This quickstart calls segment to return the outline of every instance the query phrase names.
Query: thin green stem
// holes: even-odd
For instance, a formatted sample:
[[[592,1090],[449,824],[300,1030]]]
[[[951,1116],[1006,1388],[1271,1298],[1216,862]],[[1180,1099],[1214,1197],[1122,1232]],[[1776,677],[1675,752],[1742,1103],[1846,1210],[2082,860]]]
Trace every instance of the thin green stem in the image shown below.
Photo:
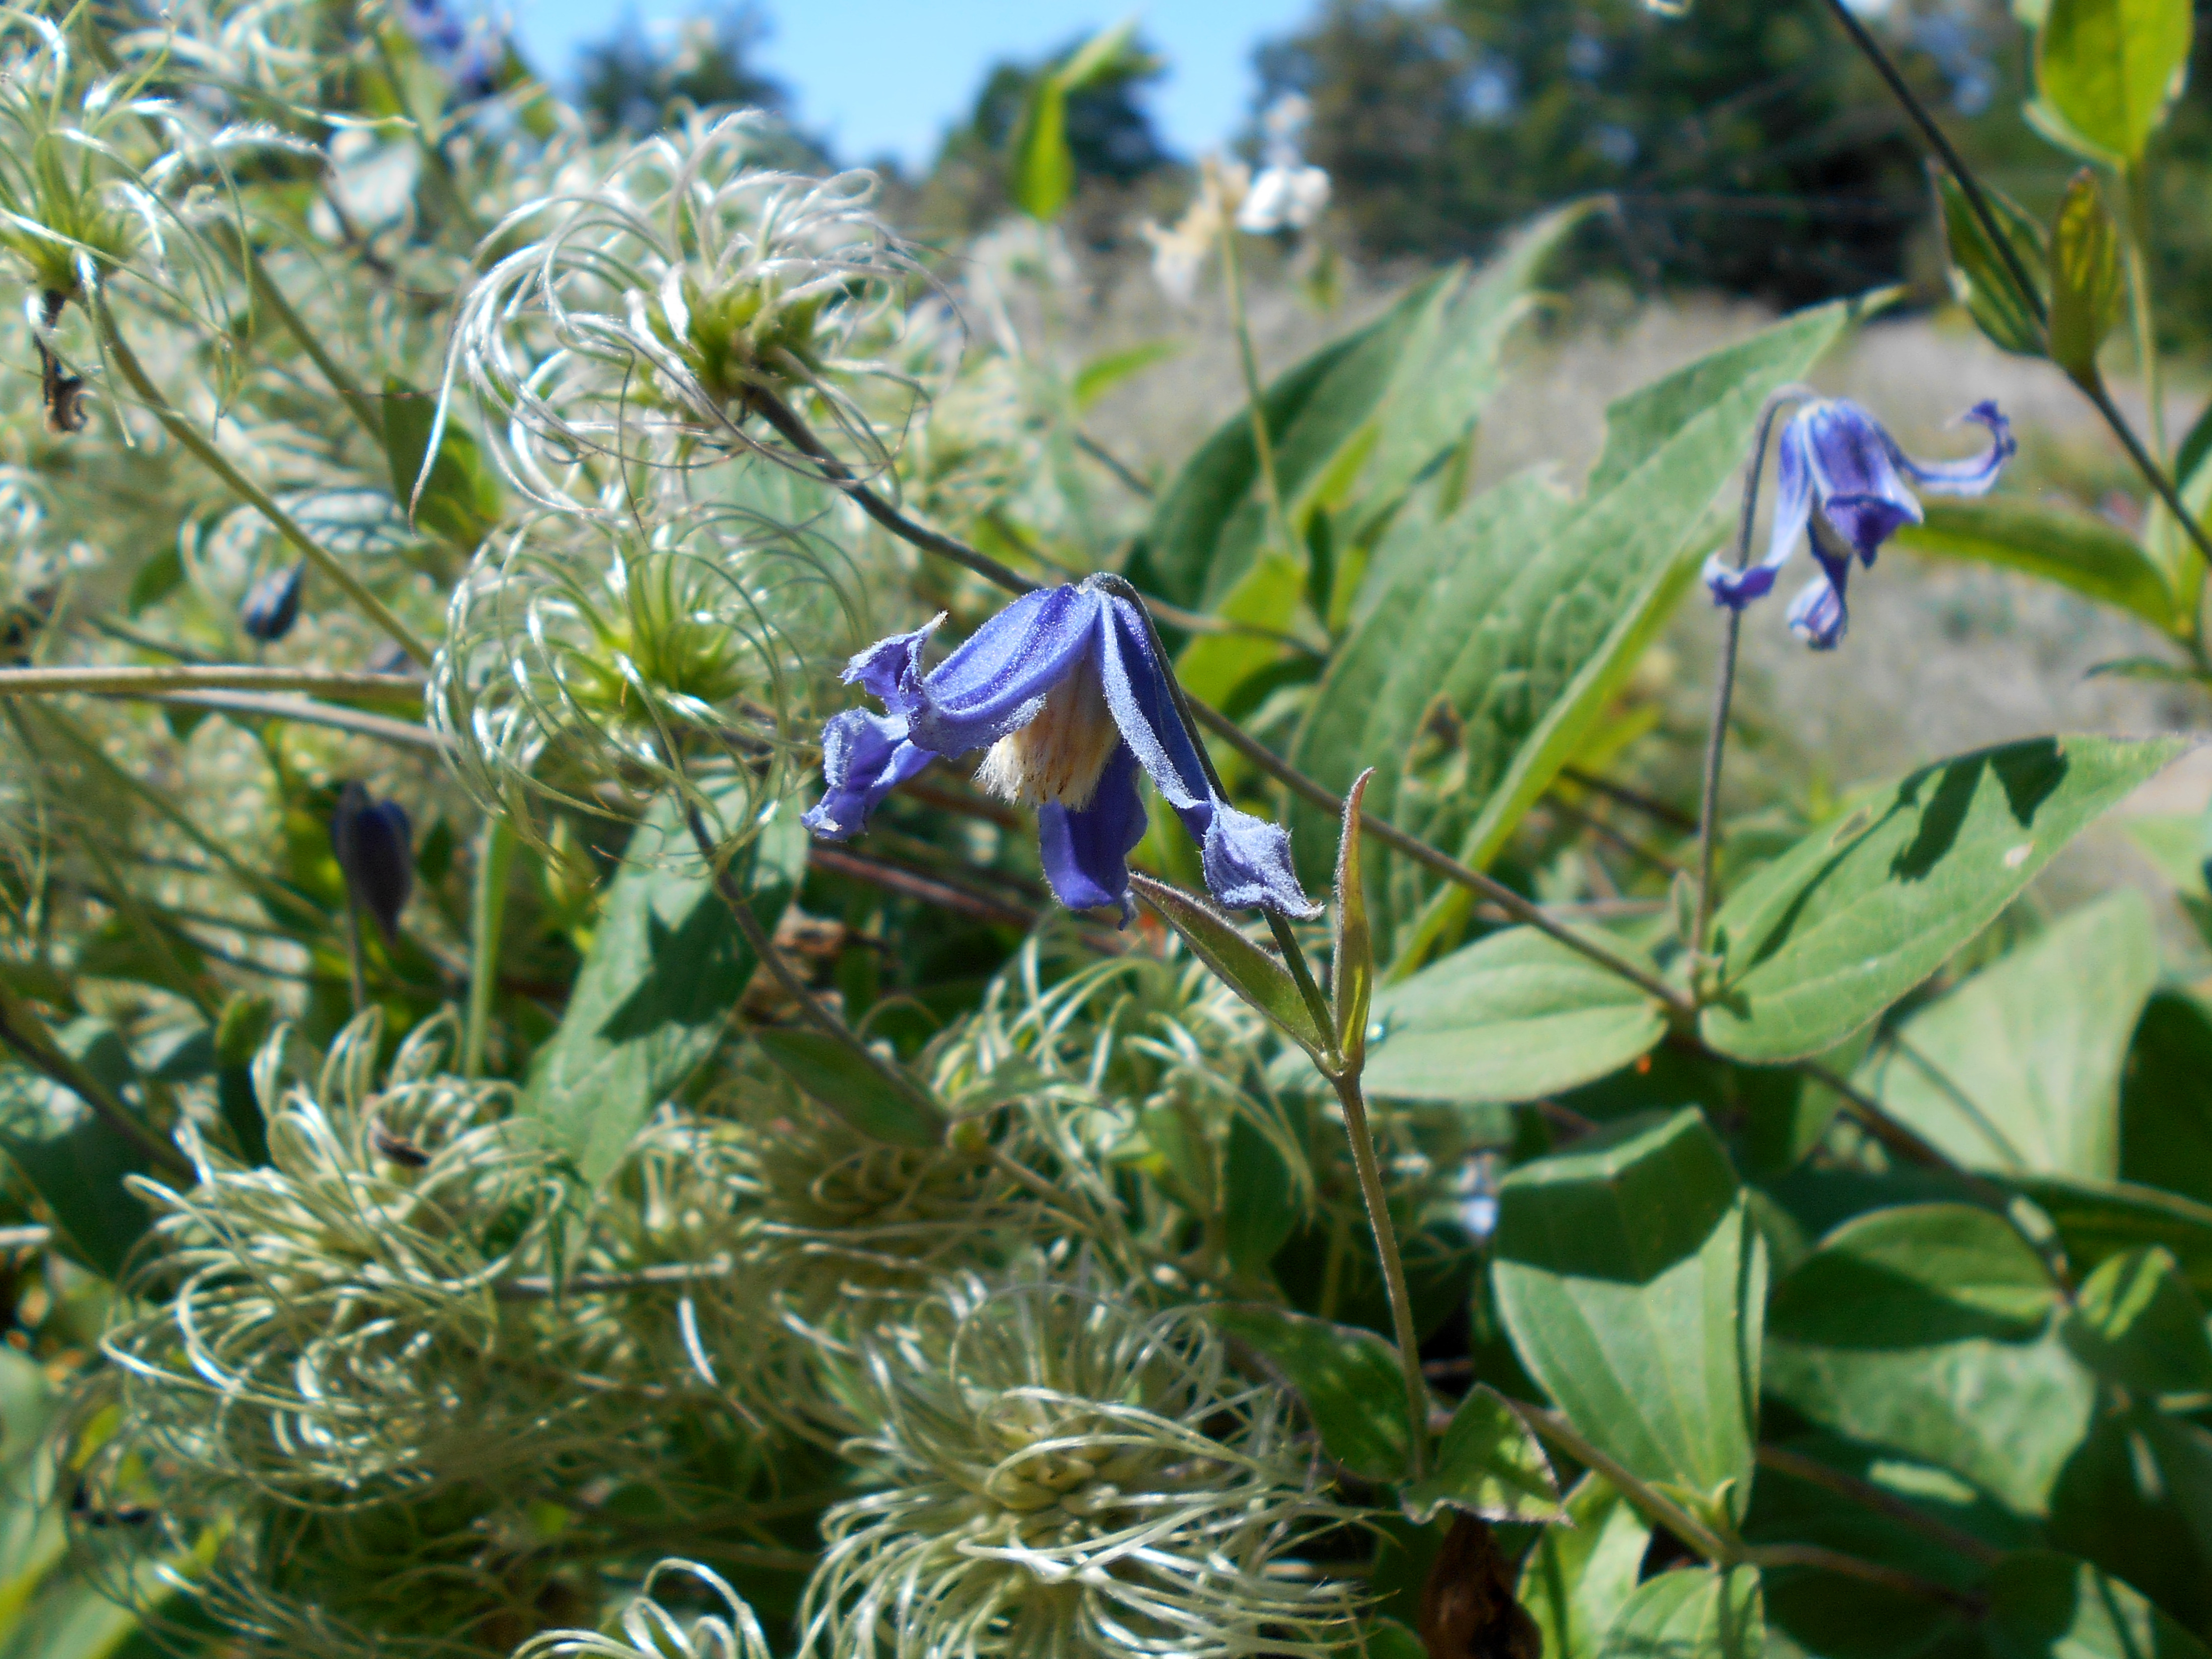
[[[432,663],[432,651],[337,558],[313,538],[261,489],[246,477],[210,441],[167,402],[122,336],[104,299],[94,308],[102,340],[108,355],[140,401],[172,436],[257,511],[289,542],[337,586],[415,661],[427,667]]]
[[[487,818],[480,844],[471,909],[471,948],[470,994],[463,1049],[463,1073],[471,1080],[482,1077],[496,988],[502,930],[512,865],[518,838],[507,815],[496,813]]]
[[[1410,1448],[1409,1479],[1418,1481],[1425,1474],[1428,1462],[1429,1393],[1422,1373],[1416,1329],[1400,1249],[1391,1218],[1358,1074],[1347,1073],[1331,1079],[1345,1116],[1363,1199],[1380,1258],[1407,1395]]]
[[[1295,556],[1296,550],[1291,543],[1289,515],[1281,489],[1266,410],[1265,400],[1245,308],[1237,239],[1239,234],[1232,216],[1224,215],[1220,233],[1224,287],[1233,332],[1238,346],[1240,365],[1248,396],[1255,454],[1274,539],[1285,556]]]
[[[2148,258],[2148,195],[2141,162],[2123,168],[2120,176],[2125,228],[2123,246],[2130,286],[2130,305],[2139,365],[2148,410],[2150,453],[2163,471],[2168,455],[2162,386],[2162,368],[2156,340],[2155,314]]]
[[[1694,971],[1705,961],[1714,901],[1718,805],[1728,726],[1740,646],[1742,610],[1729,604],[1706,744],[1698,835],[1698,890],[1692,937],[1688,941]],[[1753,447],[1749,456],[1735,543],[1733,569],[1740,574],[1749,563],[1764,460],[1774,422],[1783,405],[1808,395],[1808,388],[1792,386],[1778,389],[1765,400],[1755,430]]]
[[[307,692],[321,696],[366,701],[419,703],[423,695],[422,681],[408,676],[236,665],[179,665],[161,666],[0,668],[0,698],[70,693],[145,696],[165,693],[219,690]]]
[[[1321,1032],[1327,1033],[1334,1030],[1334,1018],[1293,930],[1286,919],[1271,908],[1264,912],[1273,934],[1308,1011]]]
[[[1649,1520],[1662,1527],[1709,1561],[1731,1565],[1741,1557],[1741,1547],[1723,1539],[1680,1504],[1640,1479],[1577,1430],[1563,1413],[1508,1397],[1507,1404],[1539,1436],[1563,1449],[1579,1462],[1598,1473]]]
[[[345,939],[349,990],[353,1013],[359,1015],[368,1006],[363,949],[359,905],[349,879],[346,884],[345,915]]]
[[[306,324],[268,272],[259,255],[240,226],[231,225],[228,234],[216,237],[232,262],[247,279],[258,297],[266,305],[348,407],[370,439],[380,447],[385,440],[380,410],[329,353],[320,338]]]

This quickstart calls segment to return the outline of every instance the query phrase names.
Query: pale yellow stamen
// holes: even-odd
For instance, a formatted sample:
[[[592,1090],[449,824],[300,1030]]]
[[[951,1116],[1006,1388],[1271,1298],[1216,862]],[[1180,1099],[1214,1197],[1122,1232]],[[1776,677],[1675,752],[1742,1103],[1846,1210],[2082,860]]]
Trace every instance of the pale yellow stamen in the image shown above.
[[[1074,811],[1089,806],[1103,771],[1121,739],[1104,696],[1100,672],[1087,655],[1048,695],[1042,709],[1024,726],[992,745],[975,775],[977,784],[1010,803],[1030,807],[1054,800]]]

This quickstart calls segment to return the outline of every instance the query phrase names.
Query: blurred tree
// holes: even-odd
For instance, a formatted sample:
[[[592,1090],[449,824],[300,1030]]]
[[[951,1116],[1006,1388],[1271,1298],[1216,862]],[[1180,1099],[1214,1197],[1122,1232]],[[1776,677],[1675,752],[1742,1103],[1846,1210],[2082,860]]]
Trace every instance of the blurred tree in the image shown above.
[[[1065,63],[1084,42],[1080,38],[1039,63],[1026,65],[1001,59],[988,73],[967,119],[948,132],[921,198],[921,222],[933,234],[970,234],[1003,216],[1011,208],[1004,181],[1007,152],[1032,85],[1038,77]],[[1073,228],[1079,234],[1110,236],[1115,210],[1097,210],[1100,195],[1116,204],[1176,164],[1163,143],[1144,105],[1144,91],[1165,73],[1165,62],[1147,49],[1133,52],[1123,70],[1071,94],[1066,100],[1066,132],[1076,162],[1079,191],[1092,185],[1093,210],[1087,213],[1079,198]]]
[[[755,69],[749,60],[769,33],[769,25],[756,4],[745,3],[692,14],[678,24],[672,35],[659,39],[641,27],[635,10],[626,11],[613,34],[580,50],[579,105],[601,135],[620,128],[641,136],[667,125],[683,106],[754,106],[775,115],[791,154],[769,157],[771,164],[819,167],[829,164],[822,144],[791,126],[789,91],[783,82]]]
[[[1287,90],[1303,91],[1315,106],[1309,149],[1336,177],[1343,215],[1370,252],[1479,252],[1503,228],[1565,197],[1606,190],[1620,198],[1629,255],[1646,275],[1705,282],[1795,303],[1895,278],[1904,270],[1906,240],[1925,216],[1927,193],[1917,152],[1812,0],[1699,0],[1686,17],[1661,17],[1636,0],[1444,0],[1413,7],[1368,0],[1328,0],[1312,25],[1259,52],[1262,104]],[[1933,100],[1988,105],[1996,71],[1980,50],[1973,0],[1960,0],[1941,45],[1908,54]]]

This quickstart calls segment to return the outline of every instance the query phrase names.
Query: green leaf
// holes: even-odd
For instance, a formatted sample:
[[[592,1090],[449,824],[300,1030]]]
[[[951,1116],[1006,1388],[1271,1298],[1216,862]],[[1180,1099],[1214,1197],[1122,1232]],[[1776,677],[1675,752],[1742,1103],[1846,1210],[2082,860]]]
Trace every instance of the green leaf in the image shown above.
[[[1565,1501],[1567,1526],[1546,1528],[1523,1562],[1516,1596],[1539,1627],[1545,1659],[1595,1659],[1601,1640],[1637,1587],[1640,1569],[1650,1543],[1650,1529],[1632,1505],[1598,1474],[1586,1474]]]
[[[2023,1514],[2042,1513],[2063,1463],[2087,1426],[2096,1397],[2094,1380],[2064,1350],[2050,1316],[2057,1299],[2039,1258],[1999,1217],[1954,1204],[1876,1210],[1839,1226],[1783,1281],[1771,1310],[1765,1360],[1765,1389],[1810,1420],[1840,1434],[1922,1457],[1954,1470]]]
[[[1778,1285],[1768,1311],[1768,1340],[1853,1349],[1913,1348],[1976,1337],[2003,1341],[2031,1340],[2041,1333],[2057,1305],[2057,1292],[2040,1257],[2002,1217],[1991,1211],[1963,1204],[1939,1203],[1881,1208],[1844,1224]]]
[[[0,1148],[51,1210],[65,1252],[105,1278],[114,1279],[151,1222],[145,1207],[125,1186],[126,1177],[150,1174],[152,1166],[143,1150],[68,1091],[27,1071],[11,1066],[0,1069]],[[52,1032],[53,1042],[116,1097],[137,1080],[135,1069],[121,1037],[105,1022],[84,1016]]]
[[[1895,786],[1874,789],[1840,823],[1817,830],[1729,896],[1716,921],[1726,945],[1723,1000],[1704,1011],[1700,1029],[1708,1045],[1738,1059],[1772,1062],[1808,1057],[1832,1047],[1911,990],[1984,927],[2077,833],[2182,751],[2182,740],[2041,738],[1970,754],[1914,772]]]
[[[1262,1273],[1299,1223],[1301,1210],[1297,1185],[1291,1164],[1273,1138],[1247,1112],[1239,1111],[1231,1125],[1221,1176],[1223,1243],[1232,1262],[1245,1272]]]
[[[1765,1645],[1765,1620],[1759,1572],[1750,1566],[1723,1570],[1702,1566],[1666,1571],[1640,1585],[1615,1618],[1598,1646],[1599,1659],[1759,1659]]]
[[[1950,173],[1938,171],[1936,180],[1949,250],[1953,288],[1985,336],[2004,350],[2039,358],[2046,354],[2047,334],[2033,306],[2024,300],[1997,244],[1989,236],[1966,194]],[[2049,283],[2044,230],[2022,209],[1984,183],[1980,191],[2017,261],[2048,309]]]
[[[929,1105],[919,1084],[903,1091],[846,1042],[824,1031],[763,1028],[754,1032],[754,1041],[764,1056],[806,1094],[836,1114],[859,1132],[887,1144],[928,1149],[943,1144],[945,1120]]]
[[[1606,446],[1579,501],[1565,503],[1549,488],[1524,477],[1475,498],[1392,561],[1395,592],[1377,600],[1322,681],[1291,750],[1300,769],[1340,790],[1361,765],[1376,765],[1369,811],[1479,866],[1489,860],[1571,757],[1693,575],[1689,556],[1705,550],[1706,515],[1739,466],[1763,399],[1778,386],[1802,378],[1852,322],[1854,307],[1839,304],[1808,312],[1712,355],[1612,405]],[[1412,925],[1437,890],[1429,878],[1410,875],[1373,897],[1379,928],[1399,959],[1466,908],[1450,896],[1421,928]],[[1322,847],[1331,829],[1313,808],[1293,811],[1293,845]]]
[[[1176,929],[1200,958],[1247,1002],[1323,1064],[1332,1052],[1329,1037],[1321,1028],[1286,966],[1246,937],[1232,921],[1202,901],[1137,872],[1131,875],[1133,890]]]
[[[2212,1079],[2212,1014],[2192,998],[2176,993],[2162,993],[2151,998],[2136,1031],[2121,1081],[2119,1174],[2124,1180],[2157,1187],[2212,1206],[2212,1098],[2208,1097],[2206,1079]]]
[[[1370,1092],[1380,1097],[1455,1102],[1517,1102],[1535,1099],[1603,1077],[1647,1053],[1665,1034],[1666,1018],[1646,993],[1531,927],[1495,933],[1377,994],[1371,1011],[1370,1049],[1364,1080]],[[1635,961],[1639,954],[1617,941],[1607,941]]]
[[[1214,1306],[1208,1315],[1223,1332],[1249,1346],[1273,1366],[1300,1396],[1329,1457],[1351,1472],[1370,1480],[1387,1483],[1403,1479],[1410,1455],[1404,1382],[1395,1349],[1374,1333],[1266,1306],[1237,1304]]]
[[[1351,510],[1351,542],[1364,544],[1403,501],[1408,490],[1449,453],[1467,441],[1504,381],[1503,349],[1534,301],[1534,292],[1566,242],[1605,203],[1594,198],[1564,204],[1517,229],[1448,310],[1439,307],[1423,316],[1422,327],[1402,349],[1391,386],[1382,398],[1379,438]]]
[[[601,1181],[617,1166],[637,1127],[712,1054],[757,964],[686,830],[676,798],[662,796],[641,822],[605,900],[603,915],[558,1029],[537,1054],[522,1109],[545,1121],[592,1182]],[[753,912],[764,927],[774,928],[804,873],[806,836],[793,817],[774,822],[732,866],[732,878],[750,891]]]
[[[2052,361],[2079,385],[2093,390],[2101,386],[2096,359],[2104,341],[2119,320],[2126,296],[2119,256],[2118,234],[2093,174],[2085,168],[2072,179],[2059,208],[2051,240],[2050,351]]]
[[[2125,610],[2166,634],[2185,628],[2164,576],[2132,539],[2103,519],[2055,508],[2008,495],[1974,501],[1928,500],[1923,523],[1902,526],[1893,544],[1919,554],[1977,562],[2054,581],[2098,602]]]
[[[1994,1659],[2205,1659],[2207,1650],[2198,1640],[2128,1586],[2082,1561],[2050,1552],[2034,1551],[2008,1556],[1993,1571],[1987,1588],[1990,1611],[1987,1639]],[[2053,16],[2067,0],[2053,0]]]
[[[2142,1395],[2212,1392],[2212,1335],[2208,1335],[2204,1310],[2180,1274],[2173,1255],[2160,1247],[2109,1257],[2084,1281],[2063,1333],[2073,1353],[2091,1369],[2130,1392]]]
[[[2036,44],[2036,78],[2041,102],[2057,120],[2045,129],[2091,159],[2131,166],[2138,162],[2185,82],[2192,37],[2191,0],[2051,0]]]
[[[2125,888],[2072,913],[2039,938],[1984,969],[1879,1040],[1856,1080],[1890,1112],[1966,1165],[1985,1169],[2109,1179],[2118,1172],[2120,1072],[2158,973],[2158,945],[2147,904],[2136,890]]]
[[[1370,774],[1363,773],[1346,796],[1333,895],[1333,935],[1331,1000],[1336,1047],[1350,1068],[1358,1070],[1364,1060],[1374,986],[1373,946],[1365,901],[1364,875],[1361,858],[1361,809]]]
[[[1765,1274],[1764,1244],[1748,1222],[1724,1152],[1695,1109],[1662,1120],[1632,1119],[1560,1153],[1520,1166],[1502,1183],[1492,1282],[1519,1358],[1578,1429],[1638,1478],[1675,1485],[1706,1502],[1726,1502],[1739,1516],[1748,1497]]]
[[[1152,366],[1182,355],[1188,343],[1178,338],[1168,337],[1141,342],[1135,345],[1093,356],[1079,368],[1072,382],[1071,398],[1077,410],[1085,410],[1115,386]]]
[[[1073,194],[1076,179],[1076,160],[1066,134],[1066,85],[1058,74],[1039,75],[1031,84],[1012,143],[1007,179],[1008,195],[1020,210],[1043,223],[1055,219]]]
[[[2156,1188],[2119,1182],[2095,1182],[2033,1176],[2012,1180],[2006,1184],[2029,1197],[2058,1229],[2063,1246],[2078,1271],[2089,1270],[2113,1255],[2146,1246],[2163,1246],[2173,1255],[2185,1278],[2199,1297],[2212,1299],[2212,1206]]]
[[[143,560],[134,574],[125,599],[126,614],[134,617],[182,586],[186,576],[179,548],[172,541]]]
[[[500,522],[503,507],[497,477],[471,435],[450,419],[441,435],[439,451],[425,480],[422,470],[437,413],[437,400],[396,380],[387,380],[381,401],[385,444],[394,497],[410,521],[465,552],[472,552]]]
[[[1403,1489],[1401,1505],[1409,1518],[1425,1524],[1444,1506],[1464,1510],[1491,1522],[1541,1522],[1565,1518],[1555,1477],[1535,1433],[1500,1394],[1486,1384],[1477,1384],[1460,1403],[1438,1447],[1435,1467],[1425,1478]]]
[[[2119,1577],[2193,1631],[2212,1628],[2212,1438],[2203,1429],[2140,1402],[2105,1416],[2069,1459],[2053,1496],[2047,1541]]]

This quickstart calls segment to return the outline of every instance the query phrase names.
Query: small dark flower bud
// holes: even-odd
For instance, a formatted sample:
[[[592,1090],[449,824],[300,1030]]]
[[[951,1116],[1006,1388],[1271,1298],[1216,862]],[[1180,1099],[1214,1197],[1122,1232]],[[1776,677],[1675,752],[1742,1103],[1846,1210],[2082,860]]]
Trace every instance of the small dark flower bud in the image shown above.
[[[281,640],[291,631],[298,618],[306,565],[304,561],[261,580],[248,593],[240,609],[240,624],[250,637],[265,643]]]
[[[375,801],[362,784],[350,781],[343,785],[331,827],[332,847],[354,902],[374,918],[387,941],[395,940],[399,916],[411,890],[413,874],[410,823],[404,810],[396,801]]]

